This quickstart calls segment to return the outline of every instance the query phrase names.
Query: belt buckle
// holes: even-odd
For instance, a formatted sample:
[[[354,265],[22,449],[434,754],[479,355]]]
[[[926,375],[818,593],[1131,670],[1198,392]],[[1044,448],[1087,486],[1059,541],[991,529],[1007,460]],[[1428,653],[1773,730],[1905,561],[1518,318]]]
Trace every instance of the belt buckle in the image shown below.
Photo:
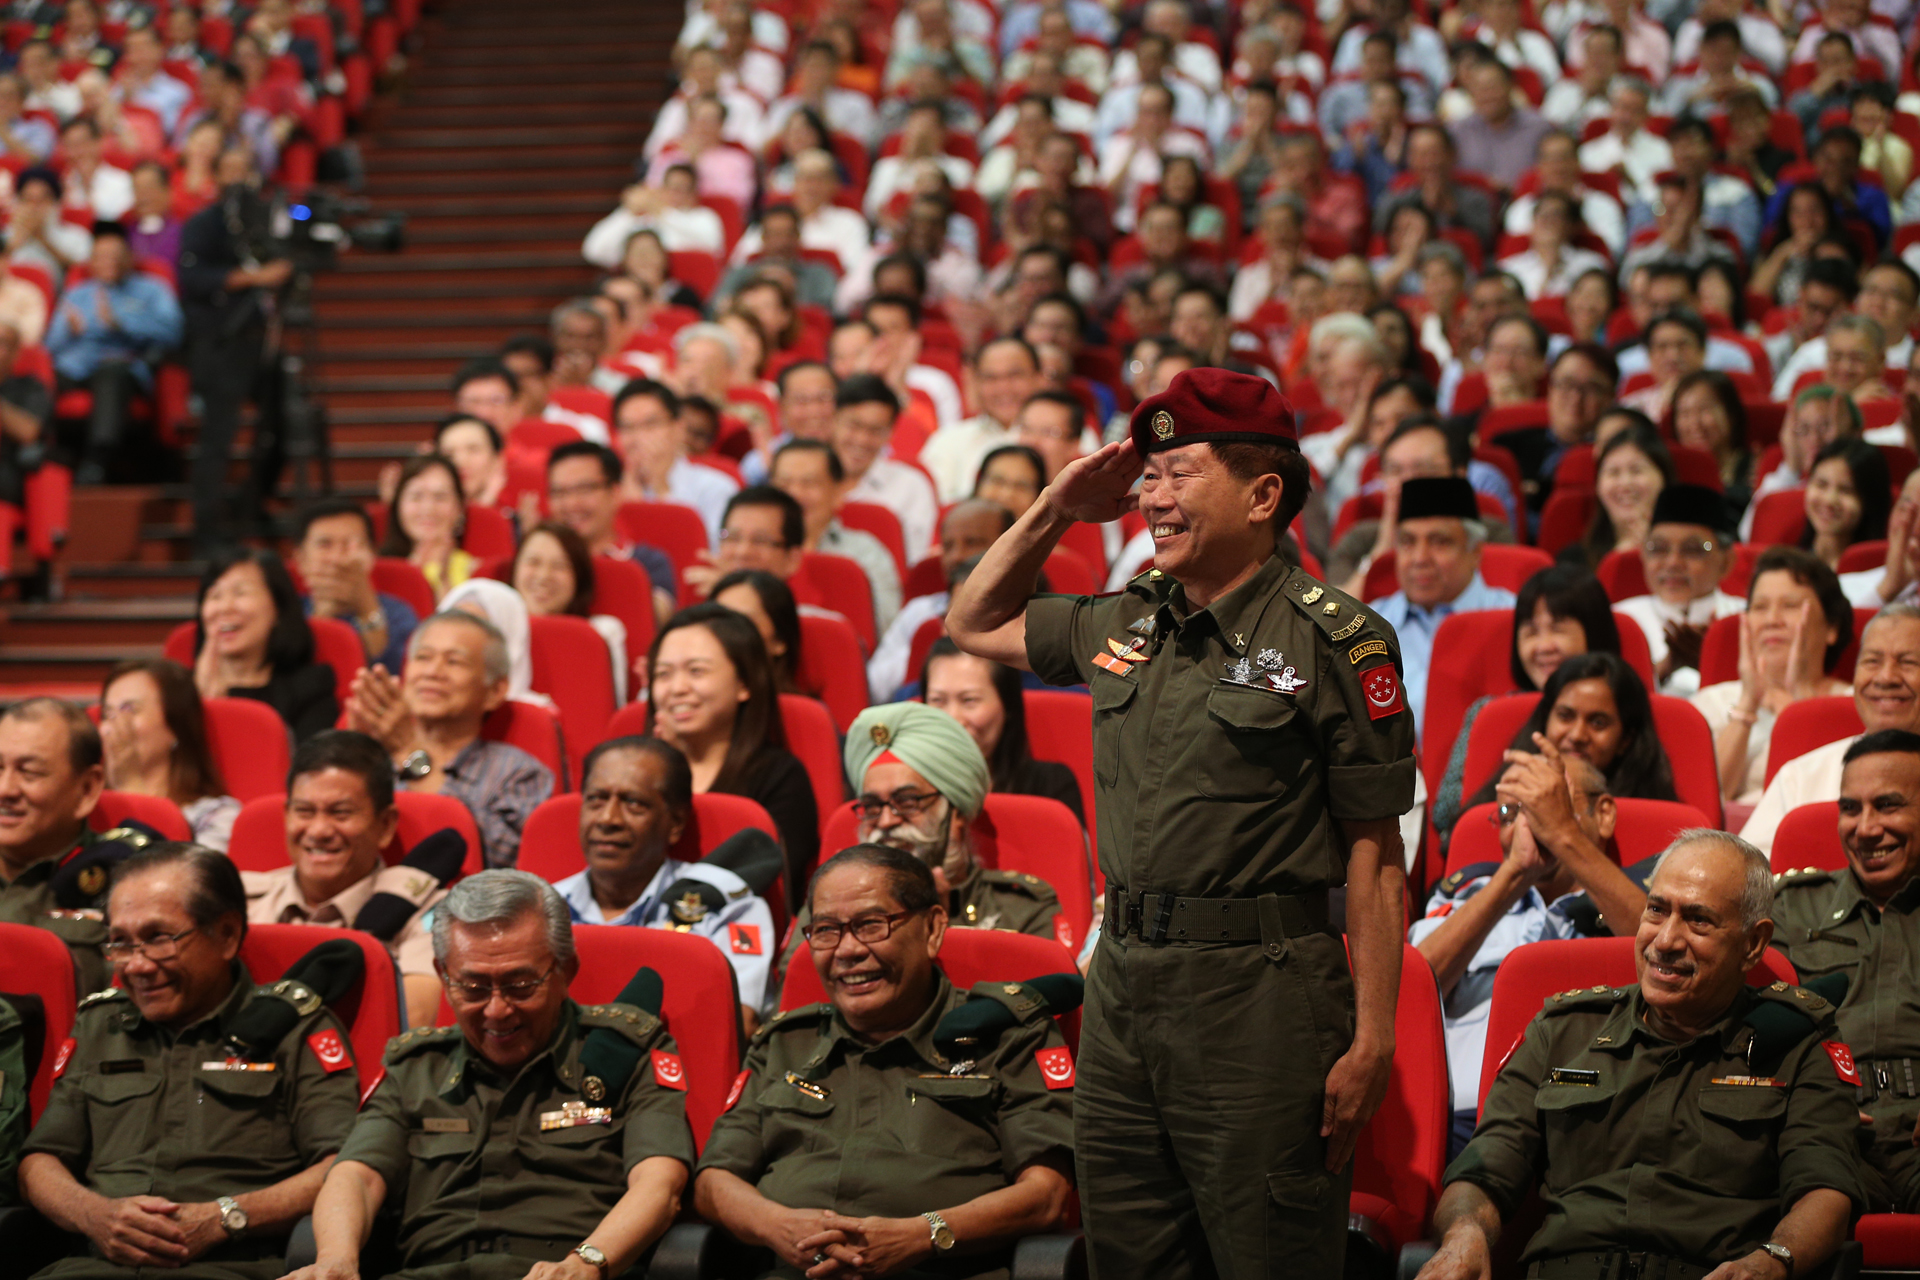
[[[1158,906],[1151,924],[1143,935],[1145,941],[1155,945],[1165,942],[1173,913],[1175,900],[1172,894],[1163,893],[1158,896]]]
[[[1646,1280],[1649,1274],[1648,1269],[1650,1255],[1644,1251],[1636,1252],[1628,1251],[1621,1254],[1621,1265],[1620,1280]]]
[[[1143,895],[1130,894],[1125,897],[1121,920],[1120,936],[1123,937],[1143,933],[1142,918],[1144,907]]]

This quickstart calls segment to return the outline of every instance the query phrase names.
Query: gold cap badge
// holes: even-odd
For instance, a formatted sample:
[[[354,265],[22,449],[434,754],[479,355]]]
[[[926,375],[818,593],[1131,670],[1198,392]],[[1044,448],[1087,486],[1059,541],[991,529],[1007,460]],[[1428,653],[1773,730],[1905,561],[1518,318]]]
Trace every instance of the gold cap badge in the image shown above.
[[[1171,414],[1163,409],[1155,413],[1149,423],[1156,440],[1167,440],[1173,436],[1175,429],[1175,423]]]
[[[886,724],[876,723],[870,728],[870,738],[874,745],[884,749],[890,744],[891,738],[890,730]]]

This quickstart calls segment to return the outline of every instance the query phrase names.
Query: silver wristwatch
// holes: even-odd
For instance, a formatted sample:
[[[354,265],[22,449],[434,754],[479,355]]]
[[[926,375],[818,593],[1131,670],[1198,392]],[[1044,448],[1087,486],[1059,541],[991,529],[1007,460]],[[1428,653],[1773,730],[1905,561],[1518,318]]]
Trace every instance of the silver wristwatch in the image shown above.
[[[230,1238],[237,1240],[245,1236],[248,1226],[248,1215],[235,1199],[229,1196],[221,1196],[215,1201],[220,1213],[220,1225]]]
[[[1794,1274],[1795,1265],[1793,1252],[1786,1246],[1770,1242],[1762,1244],[1760,1248],[1785,1266],[1789,1278]]]
[[[920,1215],[930,1224],[931,1238],[936,1255],[947,1253],[955,1247],[957,1239],[941,1215],[936,1212],[928,1211]]]
[[[597,1247],[589,1243],[582,1243],[571,1251],[597,1270],[601,1280],[608,1280],[610,1272],[609,1262],[605,1254]]]

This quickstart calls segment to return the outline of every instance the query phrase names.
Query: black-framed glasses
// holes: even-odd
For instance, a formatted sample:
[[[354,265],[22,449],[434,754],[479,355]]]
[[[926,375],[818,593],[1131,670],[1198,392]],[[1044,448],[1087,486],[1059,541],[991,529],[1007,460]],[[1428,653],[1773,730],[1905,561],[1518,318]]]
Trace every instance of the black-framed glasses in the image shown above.
[[[936,790],[915,792],[902,788],[885,797],[864,794],[853,802],[861,818],[869,822],[878,821],[883,810],[890,809],[903,821],[910,822],[928,809],[942,795]]]
[[[450,996],[468,1004],[486,1004],[497,994],[510,1004],[521,1004],[532,998],[543,988],[556,970],[557,966],[551,966],[538,977],[520,979],[499,983],[475,981],[446,975],[443,980]]]
[[[173,934],[156,935],[145,939],[111,939],[104,944],[103,951],[109,960],[118,962],[130,959],[136,951],[150,961],[162,961],[172,959],[179,953],[181,940],[199,931],[199,927],[195,926]]]
[[[903,911],[895,913],[862,916],[847,922],[829,921],[811,924],[801,931],[812,949],[824,951],[836,949],[843,937],[850,933],[859,942],[870,945],[883,941],[889,937],[899,923],[917,913],[913,911]]]

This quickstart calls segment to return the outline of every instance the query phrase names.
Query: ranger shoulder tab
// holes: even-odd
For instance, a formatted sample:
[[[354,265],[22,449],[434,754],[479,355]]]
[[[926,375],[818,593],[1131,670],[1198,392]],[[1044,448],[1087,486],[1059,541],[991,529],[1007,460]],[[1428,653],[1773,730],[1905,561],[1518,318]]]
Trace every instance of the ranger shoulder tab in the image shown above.
[[[85,996],[78,1004],[77,1009],[82,1010],[116,1001],[130,1000],[130,995],[124,988],[110,987]]]
[[[1594,986],[1586,988],[1576,988],[1551,995],[1544,1003],[1542,1012],[1549,1015],[1570,1012],[1577,1009],[1593,1009],[1614,1004],[1625,999],[1631,987]]]
[[[1399,665],[1398,649],[1385,641],[1373,609],[1355,598],[1296,569],[1286,581],[1280,592],[1297,611],[1312,621],[1331,643],[1342,644],[1363,638],[1380,640],[1386,653]]]
[[[423,1027],[410,1030],[390,1039],[385,1047],[384,1060],[391,1064],[432,1046],[450,1047],[459,1037],[460,1033],[457,1027]]]
[[[1766,987],[1750,988],[1756,1000],[1742,1021],[1754,1031],[1749,1060],[1756,1071],[1771,1075],[1792,1048],[1818,1032],[1832,1028],[1836,1008],[1825,997],[1807,988],[1776,980]]]
[[[777,1033],[782,1033],[804,1027],[815,1026],[831,1014],[833,1006],[829,1003],[820,1002],[777,1012],[764,1021],[752,1036],[752,1043],[757,1044],[763,1043]]]

